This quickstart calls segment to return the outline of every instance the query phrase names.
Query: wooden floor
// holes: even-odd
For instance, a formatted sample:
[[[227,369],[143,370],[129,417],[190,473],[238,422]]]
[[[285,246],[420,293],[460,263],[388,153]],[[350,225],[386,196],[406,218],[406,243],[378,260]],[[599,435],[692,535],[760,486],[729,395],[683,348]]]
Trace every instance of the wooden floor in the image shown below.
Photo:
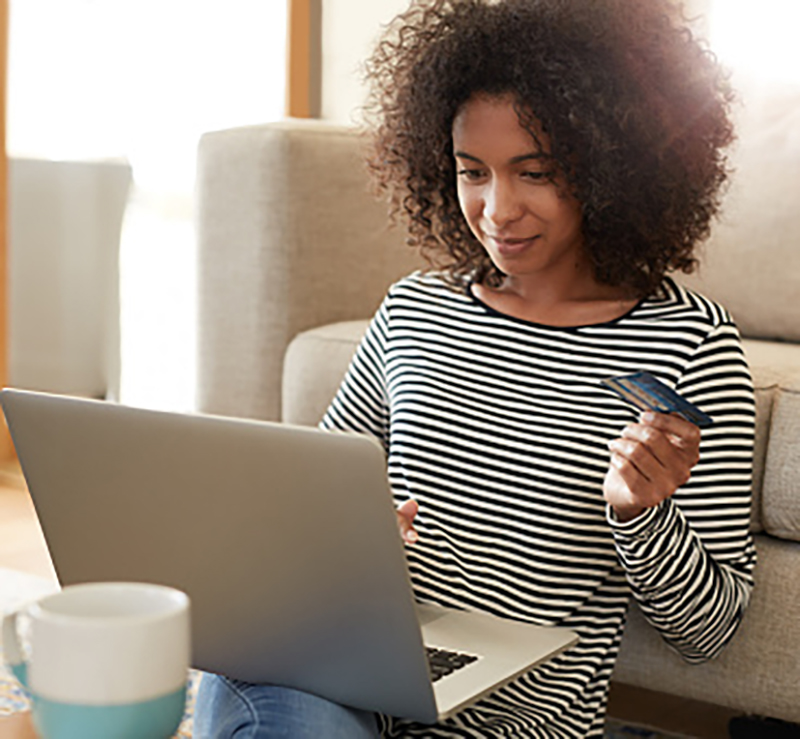
[[[6,568],[44,577],[55,579],[55,575],[32,503],[19,468],[15,465],[0,466],[0,568]]]
[[[616,718],[681,734],[698,739],[728,739],[727,724],[733,713],[716,707],[692,701],[682,700],[626,686],[613,685],[608,713]],[[0,568],[8,568],[43,577],[55,579],[55,575],[33,505],[18,467],[11,465],[0,468]],[[35,739],[27,715],[0,718],[0,739]]]

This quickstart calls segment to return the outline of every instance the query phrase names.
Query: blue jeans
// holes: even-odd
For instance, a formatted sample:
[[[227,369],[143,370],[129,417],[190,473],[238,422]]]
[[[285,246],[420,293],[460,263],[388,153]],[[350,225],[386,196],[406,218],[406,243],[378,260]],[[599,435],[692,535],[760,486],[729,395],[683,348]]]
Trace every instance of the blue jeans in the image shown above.
[[[291,739],[378,739],[380,735],[376,715],[370,712],[345,707],[319,697],[293,689],[270,685],[255,685],[207,673],[202,677],[195,705],[193,739],[271,739],[276,736]]]

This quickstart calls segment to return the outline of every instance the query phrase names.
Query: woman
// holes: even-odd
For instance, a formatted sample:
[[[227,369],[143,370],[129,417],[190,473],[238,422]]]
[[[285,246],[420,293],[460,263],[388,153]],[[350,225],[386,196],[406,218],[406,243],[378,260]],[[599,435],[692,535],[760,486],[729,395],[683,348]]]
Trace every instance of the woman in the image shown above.
[[[728,114],[730,93],[711,56],[693,38],[668,0],[597,0],[591,3],[556,0],[434,0],[415,4],[390,27],[367,68],[373,87],[369,109],[375,147],[369,163],[379,187],[389,194],[393,212],[406,218],[411,239],[437,267],[395,283],[375,316],[322,426],[370,433],[383,442],[418,599],[578,631],[580,644],[434,728],[352,710],[286,689],[204,679],[200,711],[217,722],[218,735],[254,736],[602,737],[607,694],[629,601],[633,597],[651,624],[690,662],[713,658],[733,636],[749,599],[755,556],[748,530],[754,420],[753,390],[736,327],[724,308],[679,286],[667,273],[696,267],[695,248],[707,236],[727,174],[724,153],[733,136]],[[679,416],[637,412],[600,383],[605,377],[643,370],[652,372],[711,415],[715,423],[702,432]]]

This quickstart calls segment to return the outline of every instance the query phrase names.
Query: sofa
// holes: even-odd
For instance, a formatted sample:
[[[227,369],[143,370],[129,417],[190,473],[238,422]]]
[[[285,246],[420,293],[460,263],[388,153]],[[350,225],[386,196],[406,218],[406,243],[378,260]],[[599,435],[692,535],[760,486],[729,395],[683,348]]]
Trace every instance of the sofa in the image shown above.
[[[197,197],[199,265],[198,408],[200,412],[316,425],[335,391],[367,322],[392,281],[422,265],[417,254],[406,245],[402,228],[387,224],[386,206],[371,195],[362,161],[362,141],[352,129],[320,121],[289,120],[207,133],[199,143]],[[759,556],[754,594],[737,635],[717,660],[691,667],[667,647],[632,606],[613,682],[790,722],[800,722],[800,458],[800,214],[792,188],[800,187],[799,104],[787,105],[764,105],[743,125],[735,159],[739,172],[728,194],[726,213],[705,249],[705,266],[699,275],[679,278],[729,306],[741,328],[756,387],[757,433],[751,526]]]

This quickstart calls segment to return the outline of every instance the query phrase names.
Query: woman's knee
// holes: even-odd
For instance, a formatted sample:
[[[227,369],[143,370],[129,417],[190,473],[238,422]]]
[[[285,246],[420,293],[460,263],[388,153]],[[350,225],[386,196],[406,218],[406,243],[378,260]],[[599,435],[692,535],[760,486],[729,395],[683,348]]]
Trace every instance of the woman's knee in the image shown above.
[[[289,737],[293,739],[377,739],[379,732],[375,714],[345,707],[322,698],[300,691],[278,686],[249,684],[214,675],[204,675],[196,701],[194,735],[196,739],[271,739],[275,737]]]
[[[202,675],[195,703],[192,734],[195,739],[256,739],[257,718],[248,702],[228,679],[214,674],[207,673]]]

